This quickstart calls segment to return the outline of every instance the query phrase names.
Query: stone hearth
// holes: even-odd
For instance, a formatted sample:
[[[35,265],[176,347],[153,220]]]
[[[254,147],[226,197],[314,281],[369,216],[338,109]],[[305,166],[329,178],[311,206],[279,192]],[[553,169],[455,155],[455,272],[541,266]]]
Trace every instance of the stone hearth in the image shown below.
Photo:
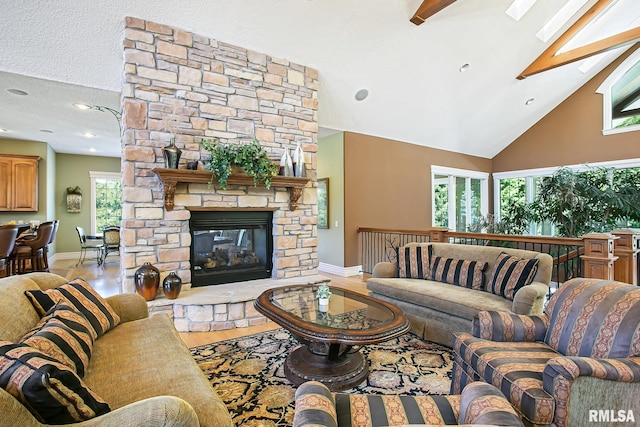
[[[162,297],[148,303],[150,314],[165,313],[171,317],[178,331],[183,332],[205,332],[231,329],[265,324],[268,320],[254,309],[253,302],[263,291],[273,287],[301,284],[314,284],[329,281],[326,277],[319,275],[314,275],[305,278],[285,279],[279,280],[265,279],[207,287],[191,288],[181,293],[178,299],[172,300]]]

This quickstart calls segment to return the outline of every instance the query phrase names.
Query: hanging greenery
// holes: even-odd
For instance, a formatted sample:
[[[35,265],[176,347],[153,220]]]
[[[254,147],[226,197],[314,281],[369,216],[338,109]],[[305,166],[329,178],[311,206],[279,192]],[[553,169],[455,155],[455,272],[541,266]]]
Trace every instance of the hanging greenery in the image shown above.
[[[66,192],[67,194],[71,194],[82,195],[82,191],[80,187],[78,186],[74,186],[76,187],[68,187],[66,188]]]
[[[278,167],[257,140],[247,144],[224,144],[216,139],[212,141],[205,139],[201,139],[201,146],[210,154],[210,158],[201,160],[206,170],[212,171],[212,184],[215,179],[222,189],[226,189],[229,177],[234,171],[234,165],[243,169],[247,175],[253,177],[254,187],[259,183],[264,183],[267,189],[270,188],[271,178],[278,173]]]

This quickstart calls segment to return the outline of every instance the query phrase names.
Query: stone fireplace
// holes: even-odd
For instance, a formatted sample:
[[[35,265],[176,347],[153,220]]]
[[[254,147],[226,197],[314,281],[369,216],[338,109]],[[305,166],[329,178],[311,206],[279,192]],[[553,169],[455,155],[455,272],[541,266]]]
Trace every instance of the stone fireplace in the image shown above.
[[[219,279],[197,277],[206,264],[213,270],[223,263],[252,265],[256,259],[262,263],[269,280],[303,281],[317,274],[317,207],[316,190],[317,102],[318,72],[308,67],[164,25],[127,17],[124,44],[124,82],[122,94],[123,123],[122,148],[122,172],[123,206],[121,272],[124,291],[134,292],[133,275],[145,261],[156,265],[162,276],[176,270],[188,290],[191,285],[211,284]],[[208,154],[200,148],[201,138],[216,139],[223,143],[241,144],[257,139],[274,160],[279,159],[285,149],[292,150],[300,143],[304,151],[309,183],[294,192],[284,184],[274,184],[269,188],[242,183],[228,185],[225,190],[205,182],[163,182],[156,172],[164,167],[163,151],[172,137],[182,152],[179,169],[183,171],[187,162],[199,160]],[[239,226],[232,231],[217,223],[206,233],[193,234],[192,225],[202,211],[221,212],[228,211],[269,212],[270,230],[265,234],[258,228]],[[255,250],[255,244],[267,237],[271,245],[271,255]],[[213,250],[200,252],[194,248],[209,245],[201,239],[211,240]],[[234,241],[224,249],[215,242]],[[165,196],[171,193],[170,210]],[[295,192],[296,203],[290,203]]]
[[[191,250],[191,268],[192,286],[196,287],[259,279],[270,278],[272,270],[273,241],[272,232],[273,211],[260,210],[224,209],[226,210],[192,210],[189,224],[192,239]]]

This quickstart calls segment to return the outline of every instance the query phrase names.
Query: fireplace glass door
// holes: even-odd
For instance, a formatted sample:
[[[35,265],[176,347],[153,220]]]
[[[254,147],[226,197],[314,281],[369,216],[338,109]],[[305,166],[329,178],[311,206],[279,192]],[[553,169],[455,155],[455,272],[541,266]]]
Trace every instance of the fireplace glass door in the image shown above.
[[[192,286],[202,286],[265,278],[271,277],[272,263],[272,211],[194,211],[190,222],[192,237],[191,259],[192,269]]]

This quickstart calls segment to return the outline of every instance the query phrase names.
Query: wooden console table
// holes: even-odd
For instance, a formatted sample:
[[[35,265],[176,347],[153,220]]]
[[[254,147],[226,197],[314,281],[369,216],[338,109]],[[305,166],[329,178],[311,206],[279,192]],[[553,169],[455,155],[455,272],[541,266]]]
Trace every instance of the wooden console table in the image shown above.
[[[163,184],[164,190],[164,205],[167,211],[173,210],[176,185],[179,183],[210,183],[212,175],[209,171],[163,168],[154,168],[153,171]],[[271,186],[288,188],[289,195],[289,206],[291,211],[295,211],[303,189],[309,181],[309,178],[282,176],[276,175],[271,178]],[[228,185],[254,186],[253,178],[245,174],[232,174],[228,179]],[[264,187],[263,182],[256,185]]]

